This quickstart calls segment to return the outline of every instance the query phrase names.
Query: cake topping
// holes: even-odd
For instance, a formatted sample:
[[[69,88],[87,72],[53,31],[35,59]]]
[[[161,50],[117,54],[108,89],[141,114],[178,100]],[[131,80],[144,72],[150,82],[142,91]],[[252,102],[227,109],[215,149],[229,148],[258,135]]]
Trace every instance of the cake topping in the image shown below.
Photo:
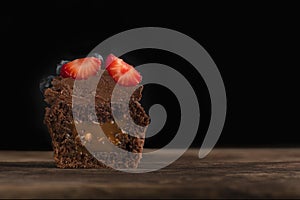
[[[60,75],[65,78],[70,77],[74,79],[82,80],[83,79],[87,79],[92,76],[96,75],[99,70],[100,70],[101,66],[101,61],[99,58],[93,57],[85,57],[87,58],[82,58],[74,60],[70,62],[63,64],[60,71]]]
[[[49,76],[41,80],[39,86],[41,92],[42,92],[43,94],[46,89],[51,87],[52,85],[52,83],[51,83],[54,78],[54,76],[52,75]]]
[[[71,61],[63,60],[57,65],[56,70],[56,75],[60,75],[61,69],[63,65]]]
[[[123,61],[122,59],[118,58],[112,54],[111,54],[107,57],[106,62],[106,69],[111,77],[113,78],[115,82],[123,86],[134,86],[140,83],[142,79],[142,77],[138,71],[132,66]]]

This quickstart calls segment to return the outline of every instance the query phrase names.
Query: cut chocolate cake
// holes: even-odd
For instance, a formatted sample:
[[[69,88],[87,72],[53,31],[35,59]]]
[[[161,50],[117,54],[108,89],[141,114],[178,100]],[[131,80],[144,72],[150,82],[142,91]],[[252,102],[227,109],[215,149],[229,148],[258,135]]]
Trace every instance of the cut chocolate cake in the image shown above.
[[[78,59],[62,67],[60,74],[52,79],[51,84],[48,83],[48,88],[44,90],[45,101],[47,104],[44,121],[47,126],[52,139],[52,144],[54,152],[54,159],[58,168],[99,168],[103,167],[124,168],[136,168],[141,158],[143,149],[146,128],[150,120],[139,102],[142,96],[143,87],[138,85],[139,80],[135,86],[136,89],[130,97],[129,104],[124,99],[120,98],[112,104],[112,94],[114,87],[119,96],[126,95],[126,87],[115,88],[116,84],[120,84],[116,80],[111,71],[98,68],[96,74],[89,74],[90,68],[94,67],[95,63],[86,63],[78,65]],[[77,76],[83,79],[75,82],[83,82],[88,78],[99,80],[95,94],[80,86],[75,88],[74,83]],[[74,105],[74,99],[78,102],[90,101],[89,98],[78,96],[79,93],[73,91],[76,90],[84,90],[84,93],[92,95],[93,103],[78,104]],[[67,70],[76,68],[85,67],[85,70],[78,70],[78,74],[74,77],[74,72],[68,72]],[[113,145],[117,149],[125,150],[120,153],[114,152],[109,145]],[[121,112],[129,109],[129,116]],[[128,123],[128,119],[132,119],[135,125]],[[123,86],[127,86],[128,81],[122,82]],[[116,63],[112,62],[110,67],[113,68]],[[88,114],[95,112],[95,117]],[[117,109],[114,113],[112,108]],[[99,73],[101,77],[96,78]],[[118,127],[122,123],[122,128]],[[119,58],[114,57],[115,61]],[[85,73],[79,75],[79,72]]]

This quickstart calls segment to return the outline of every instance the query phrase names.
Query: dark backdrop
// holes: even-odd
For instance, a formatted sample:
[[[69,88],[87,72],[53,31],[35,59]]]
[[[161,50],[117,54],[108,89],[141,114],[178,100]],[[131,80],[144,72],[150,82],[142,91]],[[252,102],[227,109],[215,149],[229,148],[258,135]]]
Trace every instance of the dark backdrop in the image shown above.
[[[11,3],[1,6],[1,53],[2,125],[0,149],[51,150],[50,138],[46,128],[43,124],[44,104],[39,88],[40,79],[55,72],[55,66],[62,59],[73,59],[87,54],[104,39],[122,31],[143,26],[156,26],[174,29],[191,37],[200,43],[209,53],[217,65],[224,79],[228,100],[228,108],[226,124],[217,146],[251,147],[256,146],[300,146],[300,137],[297,122],[299,82],[296,71],[299,66],[299,32],[296,28],[299,24],[299,15],[294,5],[268,4],[270,5],[231,4],[207,5],[184,2],[164,4],[160,1],[139,1],[129,5],[127,1],[120,2],[98,1],[82,1],[46,2],[37,3]],[[202,117],[198,134],[192,146],[199,146],[205,134],[209,120],[210,110],[210,103],[205,85],[200,76],[196,76],[186,62],[178,56],[165,52],[148,49],[123,55],[126,59],[134,64],[138,64],[155,61],[170,65],[189,77],[194,86],[199,98]],[[147,141],[146,147],[159,147],[165,145],[175,134],[178,121],[178,107],[171,93],[164,88],[152,85],[145,88],[143,103],[146,109],[154,103],[164,103],[168,108],[169,122],[159,134]]]

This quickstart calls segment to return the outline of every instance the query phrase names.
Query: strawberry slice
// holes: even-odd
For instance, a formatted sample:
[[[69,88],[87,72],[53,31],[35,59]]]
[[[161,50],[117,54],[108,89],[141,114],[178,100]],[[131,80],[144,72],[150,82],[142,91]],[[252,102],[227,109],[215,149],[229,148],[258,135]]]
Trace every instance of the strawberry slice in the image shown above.
[[[142,77],[138,71],[132,66],[123,61],[122,59],[118,58],[112,54],[111,54],[107,57],[106,62],[106,69],[111,77],[113,78],[115,82],[123,86],[134,86],[140,83],[142,79]]]
[[[90,76],[94,76],[100,70],[101,66],[101,60],[95,57],[85,57],[87,58],[82,58],[74,60],[70,62],[66,63],[62,66],[60,71],[60,75],[65,78],[69,77],[80,80],[89,78]]]

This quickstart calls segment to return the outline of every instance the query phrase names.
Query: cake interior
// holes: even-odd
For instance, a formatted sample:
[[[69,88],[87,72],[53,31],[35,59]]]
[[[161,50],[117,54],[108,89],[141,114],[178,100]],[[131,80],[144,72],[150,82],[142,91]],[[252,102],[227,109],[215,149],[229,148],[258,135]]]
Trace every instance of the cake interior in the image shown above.
[[[83,97],[79,94],[92,95],[88,88],[81,87],[75,88],[81,91],[75,96],[73,90],[74,84],[74,80],[70,78],[55,77],[52,82],[52,86],[44,91],[45,101],[48,105],[46,109],[44,121],[47,126],[52,138],[52,144],[54,151],[54,158],[58,167],[63,168],[88,168],[111,167],[137,167],[142,155],[141,154],[143,149],[146,127],[151,121],[139,102],[142,96],[142,86],[138,87],[130,97],[130,102],[123,102],[123,98],[116,99],[116,108],[118,111],[115,116],[112,115],[111,100],[112,92],[116,84],[108,74],[104,70],[96,89],[96,94],[93,95],[94,104],[86,104],[83,106],[72,106],[72,99],[77,98],[79,102],[91,100]],[[126,156],[123,156],[111,150],[116,147],[131,153]],[[122,97],[128,95],[125,90],[120,89],[116,92]],[[120,128],[115,121],[114,117],[119,118],[118,123],[123,123],[124,130]],[[124,115],[121,111],[128,107],[130,116]],[[91,118],[87,113],[96,111],[96,118]],[[129,116],[137,126],[127,124]],[[96,76],[95,80],[99,80]]]

